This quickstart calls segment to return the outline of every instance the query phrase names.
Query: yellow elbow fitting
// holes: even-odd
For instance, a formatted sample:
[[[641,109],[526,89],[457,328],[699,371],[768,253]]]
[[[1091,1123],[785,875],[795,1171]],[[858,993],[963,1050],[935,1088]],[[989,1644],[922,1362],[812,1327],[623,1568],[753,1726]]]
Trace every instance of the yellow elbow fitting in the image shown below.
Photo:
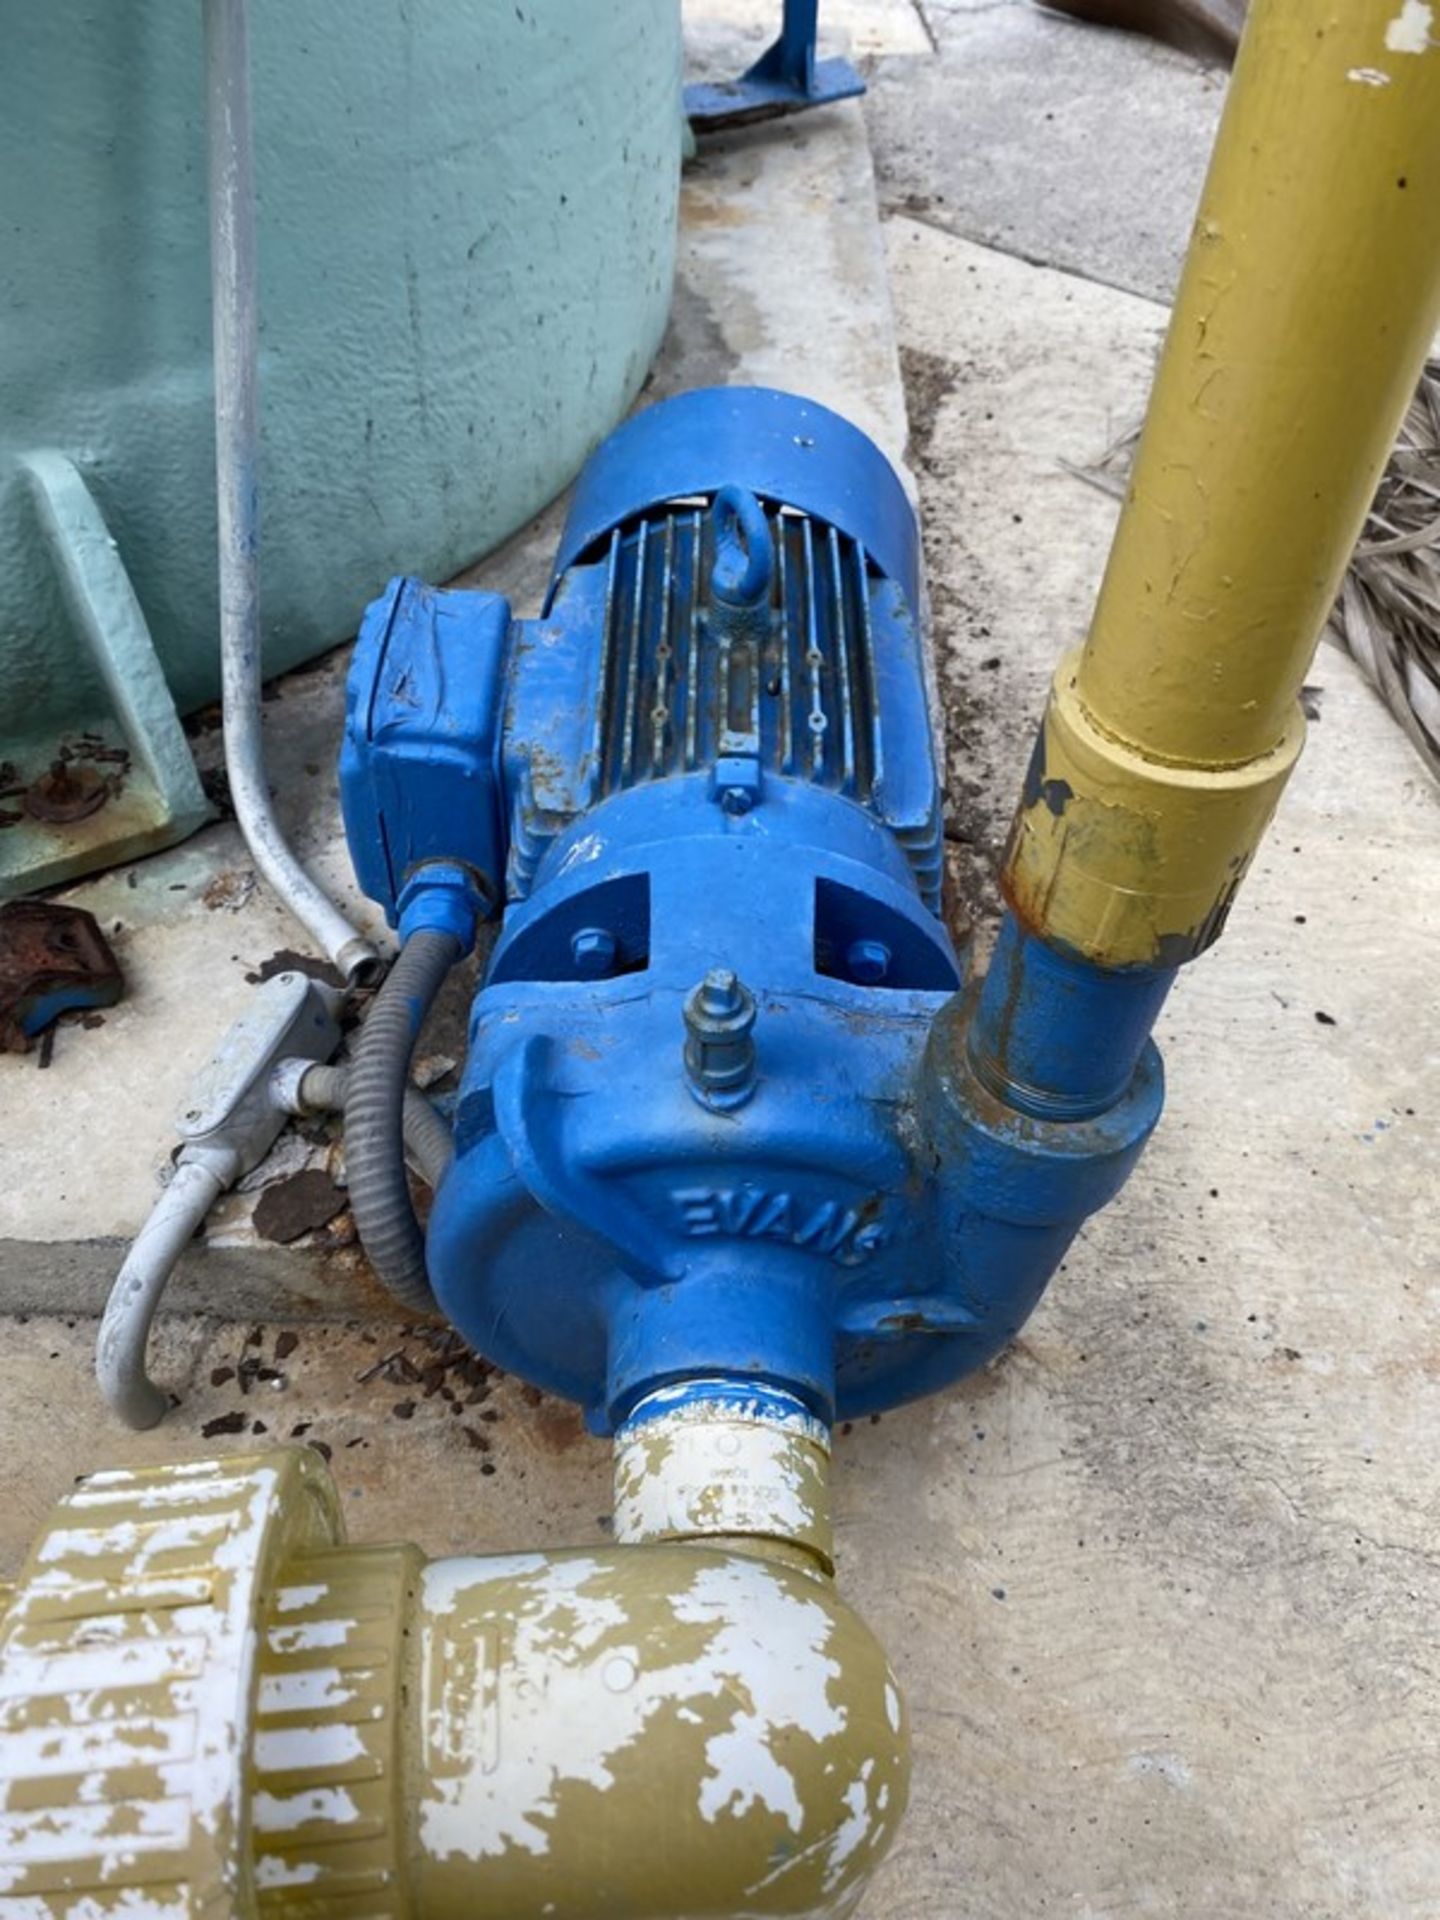
[[[747,1549],[674,1538],[623,1546],[427,1562],[415,1548],[346,1546],[332,1482],[313,1454],[284,1448],[265,1455],[90,1477],[58,1507],[13,1588],[0,1630],[0,1915],[95,1920],[105,1916],[305,1916],[505,1916],[505,1920],[664,1920],[849,1915],[894,1833],[905,1803],[909,1744],[899,1693],[879,1644],[840,1600],[811,1545],[787,1543],[739,1488],[718,1518],[740,1523]],[[824,1492],[801,1435],[801,1479]],[[790,1467],[768,1440],[760,1443],[782,1481]]]

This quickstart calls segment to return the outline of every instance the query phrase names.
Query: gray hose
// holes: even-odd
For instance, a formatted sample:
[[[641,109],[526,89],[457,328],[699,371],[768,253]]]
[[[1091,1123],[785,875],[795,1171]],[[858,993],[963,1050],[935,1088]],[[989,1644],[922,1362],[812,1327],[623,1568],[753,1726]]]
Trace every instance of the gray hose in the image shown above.
[[[239,824],[257,868],[350,984],[370,979],[379,967],[375,950],[338,910],[300,865],[275,818],[265,774],[261,725],[257,366],[257,309],[253,149],[246,0],[204,0],[204,29],[207,97],[223,732],[228,784]]]
[[[402,1129],[406,1154],[433,1190],[438,1188],[454,1156],[453,1136],[444,1118],[418,1088],[408,1083],[404,1095]],[[344,1066],[316,1064],[307,1068],[299,1082],[299,1096],[304,1110],[311,1113],[344,1111],[351,1070]]]
[[[346,1157],[351,1205],[362,1245],[381,1282],[403,1306],[416,1311],[432,1311],[435,1305],[426,1270],[424,1236],[415,1215],[406,1178],[403,1138],[403,1100],[412,1055],[422,1028],[442,984],[462,953],[461,942],[451,934],[423,930],[409,937],[376,999],[357,1040],[345,1098]]]
[[[403,1137],[408,1152],[432,1190],[437,1190],[454,1156],[453,1133],[444,1118],[417,1088],[407,1085],[403,1109]]]
[[[214,1202],[229,1183],[222,1174],[200,1160],[181,1160],[133,1243],[110,1292],[97,1342],[96,1376],[107,1403],[126,1425],[139,1431],[155,1426],[169,1409],[169,1397],[147,1377],[146,1354],[151,1325],[170,1274]]]

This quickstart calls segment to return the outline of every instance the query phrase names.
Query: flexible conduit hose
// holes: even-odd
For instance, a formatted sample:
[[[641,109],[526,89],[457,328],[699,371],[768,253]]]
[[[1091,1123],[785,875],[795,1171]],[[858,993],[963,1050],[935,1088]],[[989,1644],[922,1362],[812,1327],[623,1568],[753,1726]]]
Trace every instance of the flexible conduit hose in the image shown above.
[[[433,1190],[437,1189],[454,1156],[453,1136],[445,1119],[418,1088],[408,1083],[404,1090],[402,1116],[403,1140],[406,1154]],[[307,1112],[344,1112],[351,1072],[346,1066],[316,1065],[307,1069],[300,1082],[300,1097]]]
[[[404,1095],[403,1114],[403,1134],[405,1146],[432,1190],[437,1190],[454,1156],[454,1138],[449,1125],[421,1092],[407,1084]]]
[[[344,1104],[347,1170],[352,1209],[362,1245],[381,1282],[402,1305],[415,1311],[433,1311],[435,1304],[426,1269],[424,1239],[410,1196],[403,1152],[403,1108],[410,1061],[424,1022],[447,975],[462,955],[461,941],[450,933],[422,929],[408,938],[375,1001],[356,1043]]]
[[[373,979],[379,964],[375,950],[301,867],[275,818],[264,768],[261,716],[262,655],[260,634],[256,270],[253,152],[246,0],[204,0],[204,29],[207,101],[223,731],[227,776],[238,822],[259,871],[351,985]]]

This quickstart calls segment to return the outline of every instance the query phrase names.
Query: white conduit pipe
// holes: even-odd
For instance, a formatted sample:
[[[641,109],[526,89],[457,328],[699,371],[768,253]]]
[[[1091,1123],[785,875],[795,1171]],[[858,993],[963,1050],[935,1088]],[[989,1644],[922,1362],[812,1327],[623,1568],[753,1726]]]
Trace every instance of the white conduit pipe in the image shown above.
[[[125,1425],[140,1432],[158,1424],[169,1410],[172,1398],[149,1377],[147,1361],[150,1330],[172,1273],[215,1202],[242,1172],[241,1158],[212,1150],[181,1160],[132,1245],[108,1297],[96,1349],[96,1378],[107,1404]],[[407,1157],[432,1189],[437,1189],[453,1157],[453,1139],[446,1121],[416,1087],[406,1086],[403,1104],[403,1130]],[[346,1068],[296,1060],[278,1069],[273,1082],[277,1104],[295,1115],[342,1110],[349,1072]]]
[[[262,664],[259,595],[257,332],[253,142],[249,92],[247,0],[204,0],[213,323],[223,732],[229,787],[242,833],[258,869],[351,986],[371,979],[379,969],[378,954],[300,866],[274,815],[264,769],[261,711]]]
[[[141,1431],[157,1425],[170,1408],[170,1397],[150,1379],[145,1365],[150,1329],[172,1271],[216,1200],[230,1183],[214,1166],[200,1160],[182,1160],[134,1241],[110,1292],[96,1348],[96,1379],[111,1410],[131,1429]]]

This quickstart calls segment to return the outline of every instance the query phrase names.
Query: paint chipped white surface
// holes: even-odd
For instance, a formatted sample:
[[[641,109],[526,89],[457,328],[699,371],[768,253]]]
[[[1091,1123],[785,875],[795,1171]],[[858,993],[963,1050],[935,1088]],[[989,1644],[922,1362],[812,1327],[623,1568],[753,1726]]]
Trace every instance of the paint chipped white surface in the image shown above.
[[[241,1824],[238,1746],[247,1721],[255,1647],[252,1622],[279,1482],[277,1467],[253,1464],[241,1475],[212,1462],[173,1478],[136,1483],[119,1473],[99,1474],[75,1491],[33,1558],[39,1577],[19,1590],[4,1621],[3,1691],[16,1705],[0,1726],[0,1892],[20,1886],[33,1869],[60,1867],[79,1888],[194,1879],[217,1890],[234,1869],[233,1847]],[[36,1716],[47,1734],[58,1720],[62,1745],[85,1755],[88,1770],[68,1801],[51,1752],[36,1752]],[[115,1613],[101,1615],[98,1633],[86,1617],[86,1597],[97,1591],[123,1600],[122,1634]],[[36,1784],[50,1777],[58,1783],[54,1797],[35,1805]],[[136,1790],[131,1775],[137,1768],[158,1784]]]
[[[1404,0],[1401,10],[1387,26],[1385,44],[1389,51],[1404,55],[1419,55],[1435,44],[1432,38],[1434,19],[1433,7],[1424,0]]]
[[[659,1388],[643,1397],[629,1417],[626,1427],[639,1431],[662,1415],[677,1420],[703,1422],[719,1418],[760,1423],[807,1438],[829,1452],[830,1428],[791,1394],[726,1377],[699,1377]]]
[[[343,1826],[360,1820],[360,1811],[351,1795],[341,1787],[309,1788],[286,1796],[263,1791],[253,1795],[252,1815],[256,1832],[267,1835],[285,1833],[318,1822]]]
[[[269,1643],[274,1650],[281,1653],[292,1653],[344,1646],[355,1630],[356,1622],[337,1618],[316,1620],[298,1626],[272,1628],[269,1635]]]
[[[769,1400],[693,1398],[680,1390],[653,1395],[615,1438],[615,1538],[625,1542],[722,1535],[770,1537],[810,1546],[829,1564],[831,1541],[827,1479],[829,1431],[796,1403],[791,1411],[778,1412]]]
[[[422,1717],[427,1754],[418,1838],[430,1858],[503,1861],[514,1849],[541,1859],[556,1845],[567,1787],[612,1788],[625,1755],[630,1779],[645,1742],[671,1793],[693,1784],[695,1814],[722,1831],[757,1808],[777,1817],[798,1842],[794,1856],[754,1884],[755,1897],[817,1849],[825,1855],[827,1886],[848,1892],[862,1847],[875,1844],[891,1799],[873,1788],[875,1753],[840,1741],[821,1769],[815,1751],[847,1734],[846,1675],[836,1654],[838,1608],[827,1587],[813,1593],[807,1579],[741,1555],[653,1558],[638,1548],[603,1555],[564,1555],[527,1569],[518,1589],[494,1572],[506,1562],[456,1560],[433,1563],[423,1575]],[[846,1810],[842,1823],[819,1824],[805,1785],[852,1763],[857,1773],[832,1783]],[[664,1731],[677,1723],[709,1729],[688,1749]]]
[[[356,1728],[342,1722],[260,1729],[254,1736],[252,1750],[256,1766],[263,1772],[275,1774],[338,1768],[364,1756],[365,1747]]]
[[[839,1884],[846,1865],[859,1848],[868,1842],[873,1832],[874,1816],[866,1784],[873,1770],[873,1763],[868,1762],[861,1768],[859,1777],[849,1784],[844,1795],[846,1815],[830,1842],[826,1873],[827,1890]]]
[[[482,1772],[470,1717],[470,1692],[465,1690],[466,1709],[457,1714],[449,1683],[457,1670],[468,1677],[468,1661],[487,1656],[486,1639],[470,1625],[471,1606],[500,1569],[488,1562],[444,1561],[425,1569],[421,1602],[441,1639],[436,1650],[427,1649],[422,1717],[434,1764],[466,1769],[431,1785],[420,1814],[420,1842],[437,1857],[457,1853],[473,1859],[502,1856],[511,1846],[542,1854],[548,1849],[556,1794],[566,1780],[581,1780],[602,1789],[614,1782],[607,1763],[636,1736],[638,1700],[619,1703],[607,1691],[603,1708],[587,1686],[589,1671],[570,1662],[625,1625],[625,1610],[608,1594],[591,1590],[603,1574],[602,1562],[583,1557],[522,1568],[501,1562],[501,1579],[520,1572],[534,1601],[515,1622],[507,1658],[518,1673],[547,1671],[552,1678],[545,1692],[554,1700],[554,1687],[577,1687],[584,1706],[563,1715],[565,1740],[527,1738],[527,1723],[546,1723],[545,1702],[531,1705],[531,1691],[517,1687],[512,1691],[514,1735],[507,1743],[507,1764],[495,1773]],[[462,1608],[467,1617],[452,1639],[446,1620]],[[617,1650],[638,1664],[639,1648]]]
[[[311,1884],[319,1878],[322,1870],[318,1863],[296,1860],[287,1860],[275,1855],[266,1855],[255,1864],[255,1883],[259,1888],[286,1887]]]
[[[902,1714],[900,1697],[897,1689],[892,1685],[887,1685],[885,1692],[885,1704],[887,1719],[893,1731],[899,1733],[902,1723]]]
[[[130,1893],[107,1895],[103,1901],[84,1895],[65,1903],[65,1920],[194,1920],[188,1893],[183,1890],[162,1895]],[[0,1915],[5,1920],[55,1920],[56,1906],[49,1899],[22,1897],[5,1900],[0,1906]]]
[[[757,1802],[784,1816],[797,1835],[804,1824],[804,1810],[792,1779],[773,1749],[777,1736],[791,1728],[818,1742],[844,1731],[845,1719],[831,1699],[831,1683],[841,1678],[839,1665],[830,1655],[831,1615],[817,1600],[796,1597],[769,1570],[739,1557],[722,1566],[704,1568],[674,1606],[677,1620],[697,1626],[722,1621],[702,1669],[676,1675],[675,1690],[681,1698],[702,1698],[713,1691],[734,1689],[737,1710],[730,1728],[707,1741],[706,1754],[710,1772],[701,1788],[700,1809],[708,1820],[725,1811],[741,1813]]]
[[[276,1610],[280,1613],[303,1610],[310,1607],[325,1597],[327,1590],[323,1585],[309,1584],[297,1586],[288,1586],[281,1589],[276,1598]]]
[[[350,1706],[355,1698],[354,1691],[343,1670],[338,1665],[292,1672],[262,1674],[257,1691],[259,1710],[268,1715],[320,1712]]]

